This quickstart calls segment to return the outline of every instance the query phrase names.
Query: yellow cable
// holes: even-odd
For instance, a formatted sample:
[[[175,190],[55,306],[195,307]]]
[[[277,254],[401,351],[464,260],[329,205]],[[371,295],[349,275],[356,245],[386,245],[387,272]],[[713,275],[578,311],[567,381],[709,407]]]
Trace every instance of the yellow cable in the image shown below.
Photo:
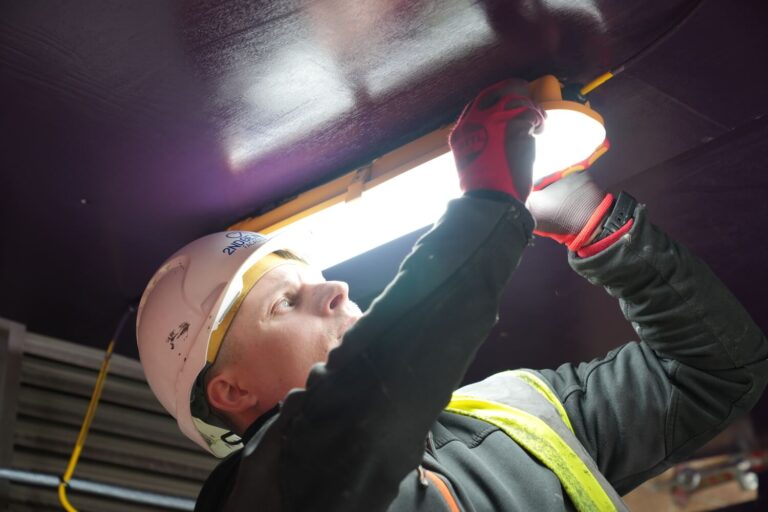
[[[585,95],[589,93],[613,77],[615,73],[609,71],[602,74],[584,86],[580,90],[580,94]]]
[[[66,493],[66,483],[60,483],[58,487],[58,495],[60,503],[66,512],[78,512],[70,503],[67,498]]]
[[[78,512],[69,501],[66,492],[68,484],[73,475],[80,456],[99,402],[108,371],[111,357],[115,341],[111,340],[107,348],[101,366],[80,431],[64,474],[58,487],[58,494],[59,500],[63,508],[68,512]]]

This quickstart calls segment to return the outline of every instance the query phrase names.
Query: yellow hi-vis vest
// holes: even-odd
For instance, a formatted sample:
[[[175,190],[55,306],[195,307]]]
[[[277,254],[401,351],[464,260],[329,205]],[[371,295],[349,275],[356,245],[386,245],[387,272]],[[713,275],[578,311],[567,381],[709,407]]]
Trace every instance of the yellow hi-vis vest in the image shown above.
[[[626,506],[618,494],[599,471],[594,461],[576,437],[563,405],[544,381],[532,371],[517,370],[496,374],[481,382],[464,387],[454,393],[446,411],[475,418],[494,425],[504,432],[531,455],[555,473],[572,502],[578,511],[600,512],[627,511]]]

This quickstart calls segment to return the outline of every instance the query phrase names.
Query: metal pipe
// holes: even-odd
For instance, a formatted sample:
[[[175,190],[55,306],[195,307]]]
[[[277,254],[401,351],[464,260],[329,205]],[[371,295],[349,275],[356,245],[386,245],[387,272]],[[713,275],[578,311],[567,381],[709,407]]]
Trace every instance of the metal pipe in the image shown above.
[[[118,499],[130,502],[158,506],[170,509],[190,511],[194,510],[195,500],[149,492],[115,485],[74,478],[69,481],[68,486],[72,491]],[[12,482],[47,487],[57,488],[61,482],[58,476],[50,474],[0,467],[0,479],[6,479]]]

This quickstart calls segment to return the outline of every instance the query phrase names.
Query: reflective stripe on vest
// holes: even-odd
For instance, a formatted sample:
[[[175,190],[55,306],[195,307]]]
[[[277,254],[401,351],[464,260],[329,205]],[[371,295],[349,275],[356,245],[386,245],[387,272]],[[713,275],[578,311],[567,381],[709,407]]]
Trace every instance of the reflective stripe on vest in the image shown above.
[[[555,473],[577,510],[598,512],[627,510],[622,500],[597,469],[594,463],[573,434],[573,430],[564,408],[547,384],[534,373],[520,370],[498,374],[490,379],[504,379],[504,388],[515,387],[513,395],[520,398],[519,402],[526,410],[484,397],[481,391],[485,381],[458,391],[453,396],[446,411],[471,417],[487,422],[499,428],[530,454]],[[504,401],[509,402],[509,393]]]

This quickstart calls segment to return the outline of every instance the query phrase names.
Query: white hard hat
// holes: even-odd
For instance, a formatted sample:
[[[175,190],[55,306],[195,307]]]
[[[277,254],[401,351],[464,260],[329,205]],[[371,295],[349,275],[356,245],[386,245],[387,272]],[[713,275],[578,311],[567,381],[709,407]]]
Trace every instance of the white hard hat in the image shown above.
[[[137,340],[140,358],[149,385],[163,406],[176,420],[182,432],[193,441],[216,456],[223,457],[242,447],[240,439],[212,414],[207,404],[202,376],[215,359],[221,342],[239,306],[252,286],[264,274],[287,260],[272,253],[284,251],[298,259],[298,254],[286,237],[268,238],[257,233],[242,231],[226,231],[205,236],[187,245],[169,258],[152,277],[142,296],[137,315]]]

